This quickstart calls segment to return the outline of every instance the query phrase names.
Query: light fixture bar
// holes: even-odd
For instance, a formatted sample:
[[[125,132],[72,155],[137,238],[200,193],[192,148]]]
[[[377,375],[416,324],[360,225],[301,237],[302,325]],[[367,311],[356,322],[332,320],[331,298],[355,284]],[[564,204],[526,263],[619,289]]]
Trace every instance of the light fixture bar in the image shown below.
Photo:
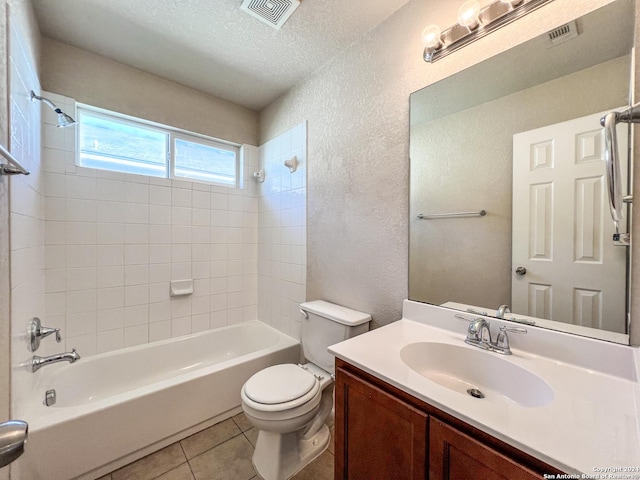
[[[440,40],[440,45],[436,47],[427,46],[424,50],[423,58],[427,62],[432,63],[487,35],[497,29],[508,24],[546,4],[554,0],[522,0],[518,3],[498,0],[479,11],[479,25],[473,29],[457,24],[443,31]]]

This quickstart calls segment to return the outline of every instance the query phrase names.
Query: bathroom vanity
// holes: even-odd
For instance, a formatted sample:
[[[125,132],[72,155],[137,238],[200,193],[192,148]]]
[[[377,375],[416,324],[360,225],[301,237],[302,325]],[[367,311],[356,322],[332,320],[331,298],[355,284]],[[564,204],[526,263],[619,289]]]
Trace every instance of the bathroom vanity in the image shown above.
[[[419,399],[406,393],[342,360],[336,360],[336,424],[335,479],[387,479],[392,478],[437,480],[441,479],[502,478],[524,480],[543,478],[544,474],[559,474],[558,470]]]
[[[409,299],[403,303],[403,319],[329,348],[336,357],[336,479],[428,479],[640,478],[640,348],[629,347],[631,282],[630,242],[620,241],[617,226],[629,227],[629,205],[612,209],[613,219],[606,210],[608,192],[617,181],[605,172],[604,143],[615,136],[612,124],[603,137],[600,118],[618,118],[636,89],[628,74],[638,70],[633,53],[637,1],[615,0],[576,19],[569,11],[551,30],[410,94]],[[631,179],[633,158],[621,158],[613,164]],[[486,321],[490,322],[494,351],[489,351]],[[550,37],[573,31],[560,42],[550,45]],[[623,142],[630,129],[622,127],[617,136]],[[506,341],[497,327],[511,330]],[[612,47],[610,56],[600,46]],[[620,152],[630,151],[620,142]]]
[[[495,478],[517,479],[552,478],[596,478],[614,470],[640,473],[640,385],[638,381],[639,354],[636,348],[528,326],[526,335],[514,335],[510,338],[513,355],[500,355],[465,343],[468,323],[455,318],[455,312],[445,308],[406,300],[401,320],[329,348],[336,357],[336,417],[335,478],[356,479],[418,478],[442,479]],[[495,335],[502,321],[492,318],[490,328]]]

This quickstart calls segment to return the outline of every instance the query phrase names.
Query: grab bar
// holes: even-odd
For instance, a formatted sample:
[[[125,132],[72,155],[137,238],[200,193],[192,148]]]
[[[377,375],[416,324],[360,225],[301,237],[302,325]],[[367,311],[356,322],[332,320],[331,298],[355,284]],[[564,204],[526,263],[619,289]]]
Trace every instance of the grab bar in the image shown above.
[[[20,174],[29,175],[30,173],[27,169],[23,167],[20,163],[5,147],[0,144],[0,153],[10,164],[0,163],[0,175],[11,175]]]
[[[487,214],[486,210],[481,210],[477,212],[462,212],[454,213],[432,214],[418,214],[417,217],[419,219],[433,219],[450,218],[469,217],[484,216]]]
[[[640,123],[640,104],[637,104],[622,112],[610,112],[601,118],[600,123],[604,127],[605,145],[605,162],[607,182],[607,189],[609,196],[609,204],[612,218],[616,225],[622,220],[622,205],[624,201],[622,192],[616,130],[616,125],[621,122],[628,123]]]

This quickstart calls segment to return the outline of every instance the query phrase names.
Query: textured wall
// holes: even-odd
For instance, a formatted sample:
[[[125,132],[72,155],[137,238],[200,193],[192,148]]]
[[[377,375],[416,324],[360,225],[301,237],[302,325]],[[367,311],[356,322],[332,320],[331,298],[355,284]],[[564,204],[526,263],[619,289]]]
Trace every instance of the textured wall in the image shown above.
[[[459,2],[413,0],[395,14],[305,81],[261,112],[261,144],[308,118],[308,257],[307,300],[322,298],[371,313],[376,324],[385,324],[400,318],[402,300],[407,297],[409,135],[409,94],[499,52],[610,2],[606,0],[569,0],[554,2],[433,65],[423,62],[420,34],[425,24],[434,23],[446,26],[454,22]]]
[[[127,66],[89,52],[43,37],[42,46],[42,89],[73,98],[78,102],[99,107],[241,144],[257,145],[258,114],[253,111]]]

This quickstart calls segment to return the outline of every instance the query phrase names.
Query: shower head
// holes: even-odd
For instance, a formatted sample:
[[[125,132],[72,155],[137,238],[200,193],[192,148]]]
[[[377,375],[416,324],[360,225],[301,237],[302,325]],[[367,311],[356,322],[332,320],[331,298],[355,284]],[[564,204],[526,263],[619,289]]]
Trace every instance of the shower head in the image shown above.
[[[57,123],[57,127],[62,128],[68,127],[76,124],[77,123],[72,117],[65,113],[60,109],[51,101],[44,97],[38,96],[31,90],[31,101],[40,100],[51,108],[57,113],[58,119]]]
[[[55,110],[58,116],[58,122],[57,126],[62,128],[71,126],[76,124],[77,122],[71,117],[67,114],[63,112],[59,109]]]

